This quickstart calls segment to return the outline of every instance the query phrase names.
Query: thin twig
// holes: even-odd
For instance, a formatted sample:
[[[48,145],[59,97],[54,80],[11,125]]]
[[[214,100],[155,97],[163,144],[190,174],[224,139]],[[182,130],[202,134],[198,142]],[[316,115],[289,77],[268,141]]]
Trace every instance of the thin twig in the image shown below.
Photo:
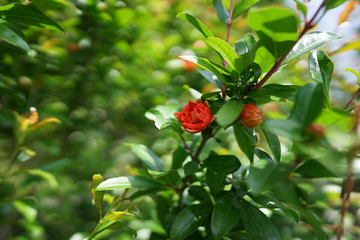
[[[349,101],[344,107],[343,110],[346,110],[349,105],[353,102],[360,93],[360,87],[357,91]]]
[[[325,4],[326,0],[324,0],[311,19],[311,20],[306,22],[304,27],[298,38],[288,52],[279,59],[265,76],[256,86],[255,91],[260,89],[265,82],[278,70],[282,63],[290,52],[297,43],[303,36],[304,34],[315,26],[315,22],[314,24],[315,19],[318,15]]]

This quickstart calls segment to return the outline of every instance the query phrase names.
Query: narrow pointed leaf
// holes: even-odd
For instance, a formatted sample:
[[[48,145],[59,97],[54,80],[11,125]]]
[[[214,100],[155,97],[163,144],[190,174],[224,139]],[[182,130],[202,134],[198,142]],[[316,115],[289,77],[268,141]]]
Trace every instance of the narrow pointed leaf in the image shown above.
[[[18,35],[4,24],[0,23],[0,38],[5,41],[28,52],[30,51],[30,48],[26,42]]]
[[[202,204],[196,204],[198,205],[193,205],[189,206],[182,210],[178,216],[176,218],[172,226],[171,233],[170,231],[170,236],[172,240],[182,240],[189,236],[196,231],[201,224],[205,221],[206,217],[207,217],[211,214],[212,208],[211,206]]]
[[[244,199],[240,199],[239,203],[241,208],[241,217],[243,221],[246,231],[252,239],[261,240],[275,240],[282,239],[277,229],[268,217],[257,208],[248,202]]]
[[[317,82],[323,84],[324,89],[323,89],[326,100],[325,102],[328,107],[331,107],[329,91],[330,89],[330,84],[332,77],[334,66],[331,60],[326,54],[326,53],[321,50],[315,50],[310,53],[308,63],[309,61],[309,67],[311,74],[312,78]]]
[[[190,23],[203,34],[206,38],[209,37],[214,37],[214,35],[201,21],[189,14],[185,13],[180,13],[175,17],[183,19],[189,22]]]
[[[228,24],[229,18],[229,13],[225,7],[224,8],[223,1],[221,0],[214,0],[214,7],[218,16],[219,19],[223,22],[227,24]]]
[[[261,0],[241,0],[234,8],[233,12],[232,19],[234,19],[238,17],[244,12],[251,6]]]
[[[100,183],[104,181],[103,176],[99,174],[94,174],[92,180],[92,189],[93,197],[95,204],[96,207],[100,216],[100,220],[102,217],[102,205],[103,199],[105,192],[106,191],[95,191],[95,189]]]
[[[152,180],[143,176],[127,176],[123,177],[113,178],[108,179],[101,183],[96,187],[95,191],[110,190],[114,190],[126,188],[137,188],[140,190],[146,190],[150,188],[151,187],[158,187],[162,186],[162,185],[154,180]]]
[[[233,125],[234,130],[234,134],[236,138],[238,144],[240,148],[248,158],[249,159],[252,164],[253,162],[254,155],[253,148],[254,148],[253,143],[253,137],[248,134],[240,124],[241,123],[237,123]]]
[[[26,25],[30,25],[60,31],[65,32],[63,28],[58,24],[54,21],[38,10],[26,5],[14,4],[11,4],[0,7],[0,17],[5,20],[19,22]]]
[[[28,0],[31,2],[36,5],[39,9],[41,11],[45,11],[46,9],[45,3],[44,1],[46,0]]]
[[[240,216],[240,210],[239,203],[240,197],[234,192],[228,192],[226,195],[218,199],[214,206],[213,213],[211,219],[211,227],[212,233],[215,239],[219,239],[231,230],[236,224]]]
[[[279,139],[277,135],[271,132],[265,131],[267,130],[262,129],[262,130],[264,134],[270,149],[273,155],[275,160],[278,162],[280,162],[281,156],[281,147]]]
[[[237,57],[237,55],[233,48],[226,42],[219,38],[214,37],[210,37],[206,39],[205,38],[205,42],[209,44],[213,49],[217,51],[228,64],[232,69],[236,70],[235,61],[235,60]]]
[[[222,88],[223,83],[216,75],[211,72],[207,70],[202,70],[196,69],[200,74],[210,82],[220,89]]]
[[[114,221],[118,220],[122,218],[126,215],[124,212],[120,211],[112,211],[112,210],[106,215],[104,220],[107,221]]]

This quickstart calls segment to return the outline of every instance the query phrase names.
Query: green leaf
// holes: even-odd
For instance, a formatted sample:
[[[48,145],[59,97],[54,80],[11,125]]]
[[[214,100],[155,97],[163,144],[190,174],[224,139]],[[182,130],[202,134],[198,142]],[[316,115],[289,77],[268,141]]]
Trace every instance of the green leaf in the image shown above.
[[[46,9],[45,3],[44,0],[28,0],[38,7],[40,11],[45,11]]]
[[[233,125],[234,133],[237,142],[240,148],[248,158],[252,164],[253,162],[254,154],[253,150],[254,146],[253,147],[254,142],[253,141],[253,137],[248,134],[244,129],[240,123],[237,123]]]
[[[277,163],[261,159],[250,166],[249,175],[247,176],[248,186],[255,192],[260,192],[267,189],[271,189],[276,184],[286,179],[293,168],[293,164]]]
[[[54,175],[54,174],[51,173],[40,169],[27,169],[26,172],[32,175],[38,176],[42,178],[47,181],[52,189],[57,189],[59,186],[59,184],[57,180]]]
[[[180,168],[187,157],[189,156],[187,152],[182,147],[177,147],[173,153],[173,156],[171,169],[176,169]]]
[[[311,75],[314,80],[319,83],[322,83],[324,88],[323,90],[325,97],[326,101],[325,102],[328,107],[331,108],[330,97],[329,92],[330,88],[330,84],[332,77],[334,66],[331,60],[326,54],[326,53],[321,50],[315,50],[310,53],[308,62]]]
[[[328,0],[325,2],[326,10],[327,11],[331,9],[335,8],[341,5],[345,2],[347,1],[345,0]]]
[[[256,46],[256,40],[254,36],[252,34],[248,33],[243,38],[235,42],[234,46],[235,52],[238,54],[236,55],[241,55],[246,53],[248,52]]]
[[[272,53],[271,53],[263,46],[261,46],[256,52],[255,56],[254,63],[257,63],[261,68],[262,69],[262,73],[266,73],[267,72],[273,67],[275,63],[275,59]]]
[[[254,62],[256,49],[254,48],[252,49],[246,53],[238,56],[235,60],[235,65],[238,73],[239,73],[246,76],[247,72],[248,74],[249,69],[253,64]]]
[[[38,10],[33,8],[29,6],[17,4],[11,4],[0,7],[0,17],[5,20],[19,22],[26,25],[30,25],[60,31],[65,32],[63,28],[58,24]]]
[[[288,138],[294,141],[298,141],[302,140],[303,136],[302,135],[302,130],[300,124],[296,122],[289,119],[285,120],[286,119],[271,119],[269,120],[265,120],[262,124],[262,128],[268,131],[274,132],[275,133],[283,137]]]
[[[133,206],[129,208],[124,211],[125,214],[129,216],[133,216],[143,220],[145,220],[145,217],[137,207]]]
[[[299,1],[298,0],[294,0],[296,3],[298,11],[299,9],[303,14],[305,18],[307,15],[307,6]]]
[[[234,19],[238,17],[244,12],[251,6],[261,0],[241,0],[234,8],[233,12],[232,19]]]
[[[314,229],[318,240],[324,240],[328,239],[324,231],[323,230],[321,225],[318,220],[312,212],[308,209],[304,207],[301,207],[299,210],[301,214],[312,227]]]
[[[240,115],[244,107],[243,101],[239,100],[230,100],[230,101],[220,108],[220,109],[217,113],[216,121],[219,125],[224,127],[225,128],[229,127],[230,125],[234,123]]]
[[[317,161],[313,159],[311,159],[307,161],[295,170],[295,172],[299,174],[304,178],[323,178],[334,177],[338,177],[337,175],[330,171]]]
[[[36,222],[37,214],[38,213],[36,209],[25,202],[26,201],[14,200],[16,201],[12,201],[12,204],[16,210],[22,214],[26,220],[26,221],[31,222],[31,223]]]
[[[262,127],[262,130],[266,139],[270,149],[273,155],[274,159],[278,162],[280,162],[281,156],[281,147],[279,139],[277,135],[271,132],[269,132],[265,130]]]
[[[230,75],[230,72],[226,69],[219,65],[210,61],[210,60],[193,56],[181,56],[179,57],[187,61],[190,61],[211,72],[219,79],[225,83],[229,82],[231,80],[224,75]]]
[[[218,199],[214,206],[213,213],[211,219],[211,226],[212,234],[215,239],[219,239],[231,230],[237,223],[240,216],[240,212],[239,201],[240,199],[236,193],[232,192],[227,192],[227,194]]]
[[[296,98],[295,105],[292,111],[291,115],[289,119],[290,120],[297,123],[303,131],[307,126],[315,120],[320,113],[322,109],[323,105],[323,87],[321,83],[308,83],[301,88],[298,93]]]
[[[229,13],[225,7],[224,6],[222,0],[214,0],[214,7],[218,16],[219,19],[223,22],[227,24],[228,24],[229,18]]]
[[[123,222],[117,221],[106,221],[102,223],[98,228],[95,235],[93,236],[95,236],[104,231],[105,230],[117,230],[123,227],[125,227],[125,224],[121,223]]]
[[[287,56],[282,64],[285,64],[300,56],[305,53],[314,49],[326,43],[339,38],[341,38],[334,34],[329,32],[319,31],[314,31],[312,32],[306,33],[296,44]]]
[[[216,75],[207,70],[204,70],[196,69],[200,74],[210,82],[220,89],[222,88],[223,82],[221,80],[220,81]]]
[[[191,175],[199,170],[199,165],[198,163],[194,161],[191,161],[187,163],[184,166],[184,171],[185,175]]]
[[[174,113],[179,110],[179,104],[173,103],[174,104],[160,105],[156,106],[155,109],[150,110],[145,113],[145,115],[148,119],[153,121],[155,122],[155,126],[160,130],[161,130],[165,128],[176,122],[175,120]]]
[[[233,173],[239,169],[241,165],[240,161],[239,160],[236,156],[232,155],[218,155],[214,156],[211,156],[207,158],[207,159],[203,161],[204,165],[210,170],[219,174],[229,174]]]
[[[273,196],[269,194],[264,194],[254,193],[250,191],[248,194],[251,198],[253,200],[257,203],[267,208],[286,208],[282,203],[282,202]]]
[[[114,221],[118,220],[122,218],[126,215],[125,212],[120,211],[116,211],[110,210],[112,211],[108,212],[104,218],[104,221]]]
[[[184,239],[196,231],[210,214],[211,214],[212,208],[211,206],[202,204],[198,204],[196,205],[192,205],[185,208],[184,208],[176,218],[172,226],[171,233],[170,231],[170,236],[172,240],[182,240]]]
[[[0,39],[1,39],[11,44],[24,50],[28,52],[30,51],[30,48],[26,42],[18,35],[4,24],[2,22],[0,25]]]
[[[244,199],[240,199],[239,203],[241,208],[241,213],[240,215],[243,221],[246,231],[252,239],[261,240],[277,240],[282,239],[277,229],[273,224],[269,218],[257,208],[248,202]]]
[[[144,145],[138,144],[125,143],[125,145],[129,146],[132,150],[140,159],[145,165],[151,169],[163,172],[164,170],[163,164],[161,159],[151,150]]]
[[[92,180],[92,189],[93,197],[95,204],[96,207],[100,216],[100,220],[102,217],[102,205],[103,199],[105,192],[106,191],[95,191],[95,189],[100,183],[104,181],[102,175],[98,174],[94,174]]]
[[[261,42],[267,49],[277,59],[289,51],[294,44],[298,37],[297,28],[298,22],[293,12],[287,9],[278,7],[273,7],[271,8],[265,8],[254,11],[250,11],[247,22],[248,26],[255,31],[259,37]]]
[[[227,175],[223,174],[219,174],[212,171],[208,169],[206,172],[206,177],[207,183],[210,189],[212,195],[215,196],[218,192],[223,190],[224,188],[224,182],[226,179]]]
[[[172,170],[160,172],[161,171],[156,171],[149,169],[148,170],[149,174],[155,179],[163,179],[172,186],[175,186],[177,183],[180,177],[179,172],[178,174],[177,170],[172,169]]]
[[[115,178],[111,178],[106,180],[98,185],[95,189],[95,191],[110,190],[114,190],[126,188],[137,188],[140,190],[146,190],[150,188],[151,187],[158,187],[162,186],[161,184],[155,181],[150,179],[143,176],[139,176],[135,175],[137,176],[126,176]]]
[[[238,196],[243,197],[247,195],[248,190],[246,186],[246,182],[243,180],[238,179],[234,178],[228,178],[229,181],[235,189],[235,190],[238,195]]]
[[[202,187],[198,186],[190,186],[188,191],[191,196],[202,203],[207,204],[212,204],[212,201],[210,197],[208,192]]]
[[[273,160],[265,151],[258,149],[253,149],[253,151],[259,159],[262,159],[268,161],[273,161]]]
[[[209,44],[214,50],[216,50],[229,65],[232,69],[237,70],[235,64],[235,60],[237,57],[237,55],[233,48],[226,42],[219,38],[214,37],[210,37],[206,39],[205,38],[205,42]]]
[[[319,124],[323,126],[328,129],[332,129],[332,128],[340,130],[344,132],[349,132],[353,127],[355,123],[355,119],[352,114],[347,111],[338,109],[324,109],[316,119],[315,123]]]
[[[214,35],[201,21],[189,14],[185,13],[180,13],[175,17],[183,19],[189,22],[190,23],[203,34],[206,38],[210,37],[214,37]]]

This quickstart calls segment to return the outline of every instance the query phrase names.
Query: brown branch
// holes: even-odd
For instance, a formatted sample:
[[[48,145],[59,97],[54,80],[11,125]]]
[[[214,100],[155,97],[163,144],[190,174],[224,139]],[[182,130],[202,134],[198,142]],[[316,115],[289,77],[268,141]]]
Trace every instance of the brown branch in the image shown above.
[[[353,102],[360,93],[360,87],[357,91],[349,101],[344,107],[343,110],[346,110],[349,105]]]

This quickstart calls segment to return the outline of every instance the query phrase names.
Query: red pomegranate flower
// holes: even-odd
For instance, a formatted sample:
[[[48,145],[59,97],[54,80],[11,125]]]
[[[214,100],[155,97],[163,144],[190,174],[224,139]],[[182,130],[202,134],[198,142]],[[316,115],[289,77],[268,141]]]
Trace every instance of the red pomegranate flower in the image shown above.
[[[248,104],[246,105],[245,105],[243,110],[238,119],[241,123],[250,128],[253,128],[261,124],[264,119],[263,113],[262,112],[256,105],[252,104]]]
[[[189,101],[189,104],[185,106],[183,110],[179,112],[174,113],[175,117],[181,121],[182,125],[182,130],[192,133],[198,133],[206,129],[209,124],[214,120],[216,116],[215,115],[211,116],[211,113],[208,102],[206,100],[203,104],[200,98],[195,102],[193,102]]]

